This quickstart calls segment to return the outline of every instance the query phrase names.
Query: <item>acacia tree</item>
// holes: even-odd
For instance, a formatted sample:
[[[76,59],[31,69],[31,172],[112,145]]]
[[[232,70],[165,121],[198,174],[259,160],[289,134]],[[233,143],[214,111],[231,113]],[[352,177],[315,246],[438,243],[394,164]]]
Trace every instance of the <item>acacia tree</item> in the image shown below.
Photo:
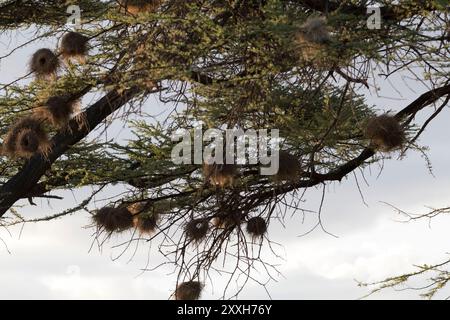
[[[34,36],[25,43],[1,53],[0,64],[13,59],[17,50],[43,39],[59,39],[59,48],[37,52],[31,57],[29,70],[24,66],[24,77],[1,85],[0,110],[3,137],[0,196],[0,215],[5,226],[29,222],[47,221],[83,211],[91,213],[99,245],[113,234],[129,230],[129,241],[123,245],[125,251],[134,242],[157,242],[159,251],[176,269],[179,285],[175,295],[179,299],[196,298],[211,269],[225,272],[230,280],[239,279],[242,285],[253,278],[252,270],[263,268],[271,278],[276,268],[263,260],[261,246],[273,247],[265,229],[272,223],[285,219],[286,210],[301,211],[300,203],[307,188],[323,187],[391,156],[392,152],[422,151],[416,142],[426,127],[444,108],[450,99],[449,66],[449,23],[444,0],[403,1],[251,0],[67,1],[5,1],[0,8],[0,29],[3,37],[13,37],[20,29],[34,30]],[[170,160],[174,144],[170,137],[180,129],[192,130],[200,121],[204,128],[279,129],[283,150],[277,177],[261,176],[258,165],[248,164],[230,167],[175,164]],[[383,115],[365,102],[363,91],[401,72],[408,72],[430,88],[394,114]],[[32,205],[34,197],[62,201],[53,191],[78,190],[86,186],[93,187],[92,195],[74,208],[36,219],[27,219],[25,201]],[[126,142],[109,139],[110,124],[119,122],[129,128],[134,137]],[[82,10],[82,26],[69,35],[67,6],[77,4]],[[380,4],[380,28],[367,28],[367,7]],[[167,111],[162,118],[150,117],[149,97],[156,97]],[[435,112],[422,124],[414,119],[422,109],[436,107]],[[92,200],[99,191],[107,192],[109,200],[100,207]],[[85,97],[94,97],[96,102],[86,103]]]

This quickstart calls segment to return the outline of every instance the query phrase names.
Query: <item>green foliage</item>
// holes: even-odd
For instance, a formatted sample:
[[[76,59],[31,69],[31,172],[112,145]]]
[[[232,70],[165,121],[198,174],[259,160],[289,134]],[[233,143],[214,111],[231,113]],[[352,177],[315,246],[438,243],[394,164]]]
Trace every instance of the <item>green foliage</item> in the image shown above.
[[[383,1],[385,18],[380,31],[366,28],[366,13],[361,1],[347,1],[328,12],[327,21],[331,40],[319,45],[306,43],[313,54],[305,54],[305,44],[298,40],[301,27],[308,17],[321,15],[303,1],[266,0],[228,1],[197,1],[167,0],[156,10],[144,10],[135,15],[120,11],[115,1],[75,1],[82,9],[83,27],[81,32],[89,37],[89,53],[86,64],[66,63],[54,81],[30,78],[0,85],[0,114],[2,135],[20,118],[31,113],[51,96],[68,94],[83,97],[81,114],[108,92],[123,94],[130,88],[139,88],[139,93],[96,128],[86,128],[90,135],[57,159],[39,181],[45,192],[93,187],[106,192],[120,186],[118,194],[108,194],[109,204],[116,207],[139,201],[150,202],[153,208],[170,203],[161,219],[159,230],[164,237],[159,246],[172,249],[172,260],[179,269],[179,278],[188,275],[199,277],[201,272],[209,270],[218,258],[244,259],[249,271],[261,260],[261,256],[251,257],[248,248],[256,243],[246,237],[241,226],[251,214],[257,213],[269,222],[284,218],[285,207],[278,205],[293,197],[303,198],[297,190],[342,179],[351,171],[382,159],[385,155],[374,155],[370,143],[364,136],[364,123],[379,112],[364,100],[363,89],[380,79],[375,73],[388,77],[399,72],[413,70],[432,85],[438,86],[449,80],[448,43],[443,37],[445,21],[442,9],[447,1],[404,1],[400,7],[393,1]],[[234,188],[217,188],[206,183],[199,165],[175,165],[170,158],[173,145],[170,135],[179,129],[192,130],[200,120],[206,128],[279,129],[284,149],[299,157],[305,167],[299,180],[281,184],[259,174],[258,166],[242,165]],[[27,45],[31,45],[39,40],[60,39],[66,31],[66,7],[72,1],[11,1],[0,6],[0,29],[12,35],[18,30],[33,30],[34,36]],[[224,216],[228,217],[224,228],[216,226],[193,257],[185,256],[186,245],[180,228],[196,217],[211,222]],[[23,167],[25,160],[12,160],[2,157],[0,181],[5,184]],[[111,125],[119,123],[128,128],[131,136],[127,141],[111,139]],[[152,118],[155,96],[166,112]],[[93,210],[92,197],[73,210]],[[59,137],[64,129],[54,128],[47,123],[45,128],[54,137]],[[4,63],[16,53],[13,49],[0,57],[0,63]],[[406,129],[411,127],[412,119],[400,118]],[[298,204],[291,209],[301,210]]]

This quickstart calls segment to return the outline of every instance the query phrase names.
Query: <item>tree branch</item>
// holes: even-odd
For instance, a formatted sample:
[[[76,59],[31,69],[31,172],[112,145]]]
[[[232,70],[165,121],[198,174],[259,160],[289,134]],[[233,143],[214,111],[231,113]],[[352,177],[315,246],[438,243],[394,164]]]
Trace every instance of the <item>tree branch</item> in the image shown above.
[[[8,209],[17,201],[27,195],[56,160],[68,150],[72,146],[84,138],[99,124],[109,115],[118,109],[129,101],[140,92],[140,88],[134,87],[120,94],[116,91],[111,91],[85,111],[83,115],[86,120],[83,126],[80,126],[78,122],[74,119],[70,121],[69,126],[70,130],[65,130],[55,135],[51,141],[52,148],[49,154],[45,158],[42,154],[37,154],[30,159],[19,172],[0,188],[0,216],[3,216]]]
[[[375,155],[375,151],[368,147],[361,152],[359,156],[347,162],[333,170],[327,173],[322,174],[320,173],[308,173],[310,180],[303,180],[297,183],[284,186],[277,189],[275,193],[278,194],[289,192],[299,188],[306,188],[314,186],[327,181],[340,181],[347,175],[362,165],[369,159]],[[445,85],[445,86],[431,90],[423,94],[418,98],[403,109],[398,112],[395,116],[398,120],[404,120],[408,116],[413,116],[422,109],[432,104],[441,98],[447,95],[450,95],[450,85]],[[273,197],[274,193],[271,189],[268,193]]]

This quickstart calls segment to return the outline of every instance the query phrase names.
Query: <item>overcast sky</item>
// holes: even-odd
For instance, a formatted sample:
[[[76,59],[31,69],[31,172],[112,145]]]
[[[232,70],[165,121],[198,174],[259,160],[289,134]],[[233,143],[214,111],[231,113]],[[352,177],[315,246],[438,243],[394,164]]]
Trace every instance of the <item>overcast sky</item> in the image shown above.
[[[425,220],[412,223],[400,223],[401,218],[384,201],[411,212],[423,212],[426,206],[438,207],[450,205],[448,194],[450,190],[450,154],[448,150],[450,135],[448,128],[448,113],[442,113],[422,136],[421,142],[431,148],[428,153],[433,165],[434,178],[428,171],[425,162],[419,153],[411,152],[401,162],[395,159],[386,161],[381,176],[376,166],[365,172],[368,184],[360,183],[365,203],[358,192],[353,175],[342,181],[328,186],[323,211],[323,221],[328,231],[339,237],[332,237],[319,229],[303,238],[298,236],[308,231],[316,216],[308,216],[304,224],[300,215],[290,218],[284,227],[275,223],[270,224],[269,235],[273,241],[283,244],[282,254],[285,261],[278,261],[282,275],[267,287],[273,299],[357,299],[368,293],[367,289],[357,287],[355,280],[370,282],[412,270],[414,264],[441,262],[447,258],[450,217],[438,217],[430,224]],[[116,261],[111,260],[118,252],[109,248],[120,240],[113,241],[100,252],[95,248],[89,252],[92,239],[92,229],[85,228],[90,222],[88,213],[79,213],[74,216],[55,221],[25,226],[21,234],[18,227],[0,231],[0,236],[9,248],[0,245],[0,299],[167,299],[175,286],[175,275],[170,273],[170,269],[162,269],[140,275],[140,269],[146,266],[148,248],[140,248],[131,263],[128,255]],[[382,98],[372,93],[367,95],[368,102],[381,110],[399,110],[426,91],[425,87],[413,84],[413,92],[401,83],[400,79],[393,79],[397,86],[396,91],[387,83],[379,83],[381,89],[380,96],[397,99]],[[26,74],[28,59],[33,50],[45,44],[38,44],[19,51],[10,58],[0,61],[0,83],[5,83]],[[65,201],[58,202],[37,201],[38,206],[21,210],[27,216],[37,216],[59,211],[84,199],[82,193],[64,193]],[[10,48],[31,36],[28,32],[11,36],[0,36],[0,57]],[[207,282],[203,298],[219,298],[224,277],[213,275],[212,282]],[[371,297],[378,299],[418,298],[417,292],[387,290]],[[239,298],[260,299],[268,298],[266,291],[250,282]],[[321,190],[310,189],[306,197],[305,209],[318,210]],[[152,264],[157,264],[162,259],[154,250],[149,257]],[[158,108],[156,100],[150,99],[149,108]],[[56,42],[44,46],[56,46]],[[438,297],[446,296],[444,291]]]

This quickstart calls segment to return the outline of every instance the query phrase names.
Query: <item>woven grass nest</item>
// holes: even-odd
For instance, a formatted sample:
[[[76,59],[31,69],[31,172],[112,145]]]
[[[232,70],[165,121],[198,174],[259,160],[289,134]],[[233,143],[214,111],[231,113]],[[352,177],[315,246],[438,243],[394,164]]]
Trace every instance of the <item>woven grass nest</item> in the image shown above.
[[[71,60],[76,60],[81,63],[85,63],[87,52],[88,54],[88,46],[87,46],[89,38],[79,33],[75,32],[67,32],[63,37],[61,41],[60,50],[63,57],[66,61]]]
[[[247,222],[247,232],[251,235],[255,237],[260,237],[264,235],[267,231],[267,224],[265,220],[263,218],[259,217],[251,217]]]
[[[139,215],[134,219],[136,228],[138,229],[141,234],[149,234],[153,233],[156,229],[160,216],[158,212],[147,212]]]
[[[117,208],[113,207],[104,207],[99,210],[94,214],[93,219],[97,225],[99,229],[102,229],[110,233],[115,232],[121,232],[129,229],[133,227],[133,217],[131,213],[126,208],[120,207]]]
[[[378,150],[384,152],[388,152],[396,150],[402,147],[406,140],[405,133],[404,129],[395,117],[388,114],[385,114],[371,118],[368,122],[365,129],[365,137],[371,140],[372,145]]]
[[[69,96],[55,96],[51,97],[46,101],[44,106],[36,108],[34,110],[35,117],[49,122],[55,127],[62,128],[66,126],[72,117],[75,112],[79,110],[79,101],[75,100],[71,100]]]
[[[166,203],[160,203],[152,204],[146,201],[140,201],[128,206],[128,209],[131,213],[133,217],[133,221],[134,225],[138,230],[142,234],[152,234],[156,229],[162,213],[169,208]]]
[[[282,150],[279,153],[279,168],[277,173],[274,177],[276,182],[294,182],[299,180],[302,174],[302,165],[300,159],[296,156],[286,151]]]
[[[321,66],[322,64],[326,63],[326,45],[331,41],[331,37],[326,19],[323,17],[309,17],[301,27],[295,36],[295,44],[302,60]]]
[[[47,133],[42,126],[41,121],[29,116],[20,120],[11,127],[5,137],[2,148],[2,152],[3,154],[12,158],[31,158],[35,153],[40,153],[46,156],[50,150],[50,142]]]
[[[201,282],[197,281],[187,281],[189,282],[184,282],[178,285],[175,292],[175,299],[178,300],[198,300],[200,297],[201,293],[203,289],[203,285]]]
[[[206,236],[208,232],[209,228],[209,224],[208,220],[204,219],[193,219],[186,224],[185,229],[186,234],[187,238],[193,241],[198,242],[204,239]]]
[[[121,8],[121,10],[123,10],[127,13],[133,15],[138,15],[139,13],[148,12],[155,12],[159,8],[163,1],[161,0],[119,0],[119,4]]]
[[[38,79],[52,79],[56,77],[57,72],[59,68],[59,62],[58,58],[53,51],[47,48],[43,48],[36,51],[32,56],[29,63],[30,72],[34,73]]]
[[[216,228],[223,229],[230,229],[240,225],[243,221],[243,214],[239,212],[230,212],[228,213],[220,214],[212,219],[212,223]]]
[[[214,186],[217,186],[222,188],[227,187],[231,187],[233,186],[238,172],[236,164],[209,164],[205,163],[203,166],[203,174],[205,181],[209,183]]]

